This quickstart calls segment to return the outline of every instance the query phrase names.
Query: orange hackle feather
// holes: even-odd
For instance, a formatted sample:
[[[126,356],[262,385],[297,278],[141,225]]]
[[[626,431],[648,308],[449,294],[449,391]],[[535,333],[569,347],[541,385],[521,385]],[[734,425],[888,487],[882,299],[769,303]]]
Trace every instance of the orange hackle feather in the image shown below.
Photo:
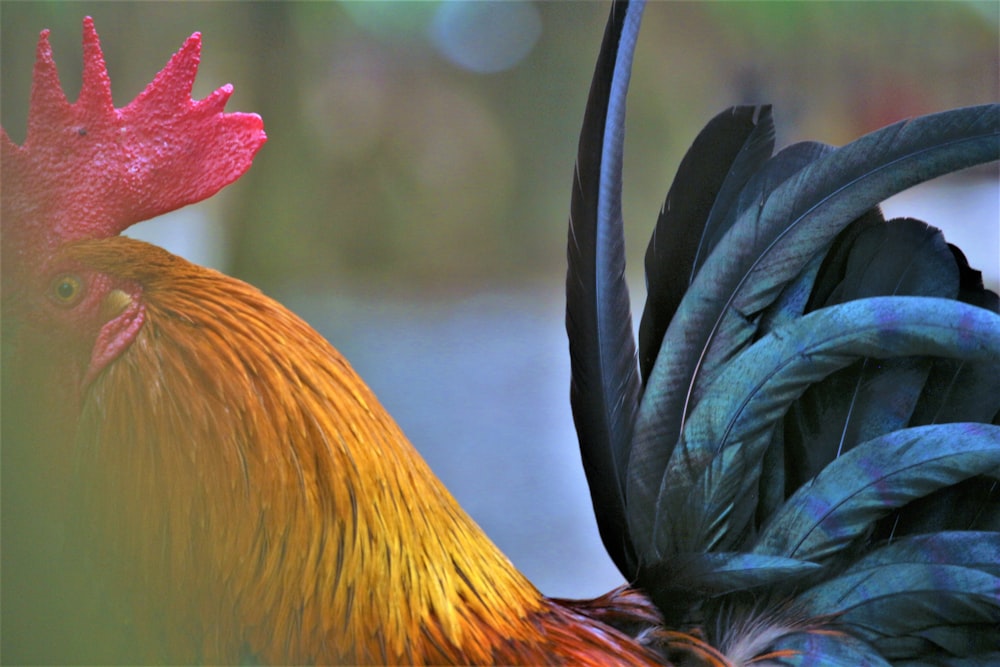
[[[660,617],[646,597],[623,589],[589,603],[546,599],[512,566],[437,480],[368,388],[333,347],[294,314],[248,285],[118,234],[141,219],[200,200],[240,177],[265,139],[259,116],[222,112],[232,88],[225,86],[200,102],[190,100],[201,38],[194,34],[138,99],[115,110],[96,32],[89,18],[84,23],[84,87],[76,104],[62,95],[46,32],[39,40],[27,140],[20,146],[0,134],[3,161],[4,381],[4,404],[17,418],[4,420],[5,470],[14,463],[18,485],[10,492],[19,511],[42,498],[44,523],[75,526],[51,569],[32,560],[50,552],[33,542],[33,518],[15,528],[18,567],[28,574],[25,595],[43,599],[23,623],[50,622],[57,659],[233,663],[247,658],[270,663],[485,663],[654,664],[659,656],[631,637],[657,625]],[[91,648],[95,633],[136,635],[124,648],[84,655],[58,653],[61,645]],[[92,572],[100,601],[92,607],[55,600],[70,587],[87,596]],[[90,615],[93,622],[62,628]]]
[[[244,646],[264,662],[433,663],[602,663],[611,656],[631,664],[653,663],[653,655],[622,633],[567,605],[545,599],[501,554],[438,481],[376,399],[342,357],[302,320],[249,285],[193,264],[143,242],[117,237],[68,245],[64,258],[125,282],[141,285],[145,323],[130,347],[96,379],[84,397],[79,439],[83,472],[93,483],[94,515],[102,517],[109,551],[153,604],[153,612],[177,622],[153,639],[186,659],[231,663]]]

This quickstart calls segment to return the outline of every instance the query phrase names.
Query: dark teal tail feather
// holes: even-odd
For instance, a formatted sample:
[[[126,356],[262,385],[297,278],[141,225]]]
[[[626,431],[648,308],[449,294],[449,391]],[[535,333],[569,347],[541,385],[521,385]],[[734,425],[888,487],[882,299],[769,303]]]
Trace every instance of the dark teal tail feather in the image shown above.
[[[623,573],[655,601],[670,629],[699,631],[735,661],[766,657],[785,665],[990,664],[1000,640],[1000,300],[938,231],[915,219],[884,220],[877,207],[883,199],[927,179],[1000,158],[1000,105],[961,108],[897,123],[837,149],[818,143],[798,143],[771,156],[774,132],[769,107],[735,107],[714,118],[696,139],[678,170],[646,253],[647,297],[639,334],[638,371],[625,286],[620,191],[624,99],[639,17],[632,7],[616,2],[598,63],[580,143],[571,217],[567,317],[573,361],[573,408],[599,524],[608,551]]]
[[[645,387],[636,419],[626,484],[634,533],[649,533],[659,491],[659,484],[668,460],[683,466],[668,445],[680,436],[686,419],[722,367],[755,339],[758,317],[780,296],[784,287],[854,219],[896,192],[928,178],[997,158],[1000,116],[986,107],[971,107],[920,118],[878,130],[846,146],[819,157],[768,193],[759,206],[746,209],[719,244],[697,275],[666,332],[657,361]]]
[[[621,212],[621,172],[624,135],[624,107],[632,56],[637,36],[642,5],[618,3],[613,6],[597,64],[581,132],[573,184],[569,227],[566,322],[572,366],[571,401],[584,466],[603,543],[624,577],[633,578],[637,570],[634,548],[628,535],[623,486],[627,456],[640,387],[627,286],[624,279],[625,256]]]
[[[747,181],[771,155],[774,142],[774,127],[769,106],[730,108],[713,118],[695,140],[680,164],[674,181],[666,197],[646,251],[645,260],[647,299],[639,328],[639,357],[643,383],[647,380],[660,348],[663,335],[684,294],[704,260],[735,220],[735,202]]]

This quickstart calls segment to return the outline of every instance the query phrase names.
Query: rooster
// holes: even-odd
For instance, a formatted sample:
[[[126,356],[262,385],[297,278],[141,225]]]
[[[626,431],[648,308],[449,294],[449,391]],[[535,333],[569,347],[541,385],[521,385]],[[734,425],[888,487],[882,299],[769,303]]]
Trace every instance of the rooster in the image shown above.
[[[19,147],[2,133],[4,470],[5,524],[5,586],[12,562],[18,571],[18,630],[38,624],[53,634],[29,650],[10,637],[8,591],[4,591],[5,657],[23,660],[412,664],[873,664],[996,659],[1000,621],[1000,386],[1000,319],[995,296],[939,232],[916,220],[884,221],[876,205],[888,195],[934,176],[999,158],[997,106],[955,110],[890,126],[841,148],[799,143],[773,155],[773,124],[768,107],[734,107],[711,120],[680,165],[646,255],[648,297],[635,347],[625,283],[620,203],[624,100],[642,6],[615,4],[605,33],[581,135],[570,215],[567,322],[573,370],[571,400],[601,537],[629,585],[586,602],[547,598],[515,569],[436,479],[368,388],[334,348],[290,311],[244,283],[119,234],[135,222],[212,195],[247,170],[265,137],[259,116],[222,111],[231,87],[191,101],[201,38],[195,33],[134,102],[115,110],[96,30],[85,19],[83,88],[75,105],[63,96],[45,31],[38,44],[27,139]],[[41,540],[38,525],[56,517],[71,528],[60,540]],[[63,604],[64,586],[98,598],[92,609]]]

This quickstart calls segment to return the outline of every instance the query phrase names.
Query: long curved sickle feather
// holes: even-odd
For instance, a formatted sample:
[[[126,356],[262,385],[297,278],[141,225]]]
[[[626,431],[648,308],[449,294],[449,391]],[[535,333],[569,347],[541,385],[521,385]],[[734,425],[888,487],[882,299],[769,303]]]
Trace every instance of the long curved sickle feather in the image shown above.
[[[628,580],[635,576],[636,565],[632,543],[628,534],[623,487],[625,463],[638,401],[639,383],[628,293],[624,278],[625,259],[621,207],[621,176],[624,133],[625,97],[644,3],[614,3],[596,67],[580,137],[572,194],[569,225],[566,322],[571,358],[571,402],[585,470],[603,543],[619,569]]]
[[[756,507],[752,499],[760,473],[763,454],[775,425],[781,420],[789,405],[811,384],[862,357],[892,357],[921,355],[993,361],[1000,359],[1000,315],[959,302],[929,297],[879,297],[849,302],[814,312],[763,338],[731,362],[691,416],[675,455],[687,461],[683,470],[669,467],[660,483],[661,494],[656,507],[658,525],[670,528],[654,533],[656,554],[732,548],[729,542],[741,536]],[[775,555],[803,557],[792,553]]]
[[[852,568],[843,574],[820,584],[798,597],[797,601],[805,613],[818,615],[837,614],[837,624],[850,628],[852,634],[870,642],[885,656],[896,659],[928,657],[922,649],[924,642],[899,642],[893,640],[920,638],[924,632],[937,628],[949,629],[953,633],[969,626],[996,635],[996,628],[1000,623],[1000,577],[978,569],[950,564],[895,563],[858,569]],[[961,650],[969,651],[968,645]]]
[[[735,201],[744,186],[770,156],[774,142],[774,125],[769,106],[741,106],[730,108],[714,117],[697,136],[682,160],[664,202],[646,251],[645,264],[647,297],[639,329],[639,359],[643,382],[647,380],[660,348],[664,333],[683,296],[704,260],[735,219]]]
[[[1000,576],[1000,533],[992,531],[971,531],[959,530],[913,535],[892,542],[875,550],[858,561],[852,568],[858,570],[876,566],[897,563],[949,563],[969,567]]]
[[[862,444],[831,463],[808,485],[801,487],[778,512],[759,538],[755,553],[818,561],[830,558],[866,532],[878,518],[910,501],[978,474],[1000,473],[1000,426],[972,423],[924,426],[903,429]]]
[[[796,473],[790,483],[793,489],[813,476],[827,463],[856,444],[907,425],[921,397],[934,362],[930,359],[899,359],[890,361],[863,360],[810,388],[796,403],[786,420],[785,447],[795,464],[789,466]],[[909,218],[883,222],[878,211],[874,209],[853,223],[833,244],[819,272],[813,301],[819,307],[872,296],[889,295],[933,296],[954,299],[959,294],[959,270],[941,232],[923,222]],[[984,421],[974,418],[945,421]]]
[[[780,296],[783,289],[847,224],[886,197],[935,176],[1000,157],[1000,117],[994,104],[945,112],[898,123],[865,136],[833,152],[818,157],[761,199],[759,205],[747,208],[705,262],[667,330],[637,413],[626,478],[630,531],[634,538],[652,535],[657,520],[656,509],[667,464],[681,469],[675,473],[693,479],[686,457],[673,451],[686,421],[703,392],[730,359],[753,340],[760,314]],[[638,547],[645,558],[656,559],[656,552],[649,543]]]

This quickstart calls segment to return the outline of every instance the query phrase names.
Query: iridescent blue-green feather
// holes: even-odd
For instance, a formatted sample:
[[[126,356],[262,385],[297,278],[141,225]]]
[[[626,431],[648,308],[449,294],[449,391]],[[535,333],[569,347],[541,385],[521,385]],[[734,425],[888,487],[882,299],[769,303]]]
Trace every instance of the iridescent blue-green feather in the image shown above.
[[[764,452],[790,404],[799,397],[806,387],[864,356],[890,357],[927,355],[991,361],[1000,359],[1000,315],[954,301],[924,297],[881,297],[851,302],[816,311],[764,337],[730,363],[693,413],[674,456],[685,457],[685,474],[674,474],[674,468],[666,469],[656,510],[665,529],[655,534],[658,554],[697,549],[728,548],[734,538],[741,535],[755,510],[756,487]]]
[[[571,402],[584,466],[602,539],[617,567],[629,579],[637,571],[634,550],[628,532],[623,484],[625,468],[640,387],[628,292],[624,279],[625,257],[621,210],[621,179],[625,99],[643,3],[617,3],[613,7],[596,66],[581,133],[573,185],[569,226],[566,323],[571,355]]]
[[[663,335],[681,300],[701,265],[736,218],[736,201],[748,180],[755,175],[771,154],[774,142],[774,126],[769,107],[740,106],[728,109],[714,117],[697,136],[682,160],[665,200],[646,251],[645,266],[647,295],[639,330],[639,358],[643,381],[647,379],[658,354]]]
[[[665,468],[672,466],[676,475],[692,477],[686,454],[672,450],[689,415],[721,369],[756,336],[760,315],[779,298],[784,288],[853,220],[895,192],[937,175],[997,158],[1000,151],[1000,115],[994,105],[955,110],[900,123],[870,134],[842,148],[817,157],[760,200],[760,206],[746,208],[714,250],[695,279],[666,332],[657,361],[644,391],[636,421],[626,481],[631,531],[638,545],[652,531]],[[640,545],[640,552],[656,558],[652,543]]]
[[[810,483],[800,488],[775,515],[759,536],[754,549],[756,553],[815,561],[829,560],[870,532],[876,521],[890,511],[912,501],[976,475],[1000,475],[1000,426],[975,423],[958,423],[915,427],[894,432],[861,444],[831,463]]]

